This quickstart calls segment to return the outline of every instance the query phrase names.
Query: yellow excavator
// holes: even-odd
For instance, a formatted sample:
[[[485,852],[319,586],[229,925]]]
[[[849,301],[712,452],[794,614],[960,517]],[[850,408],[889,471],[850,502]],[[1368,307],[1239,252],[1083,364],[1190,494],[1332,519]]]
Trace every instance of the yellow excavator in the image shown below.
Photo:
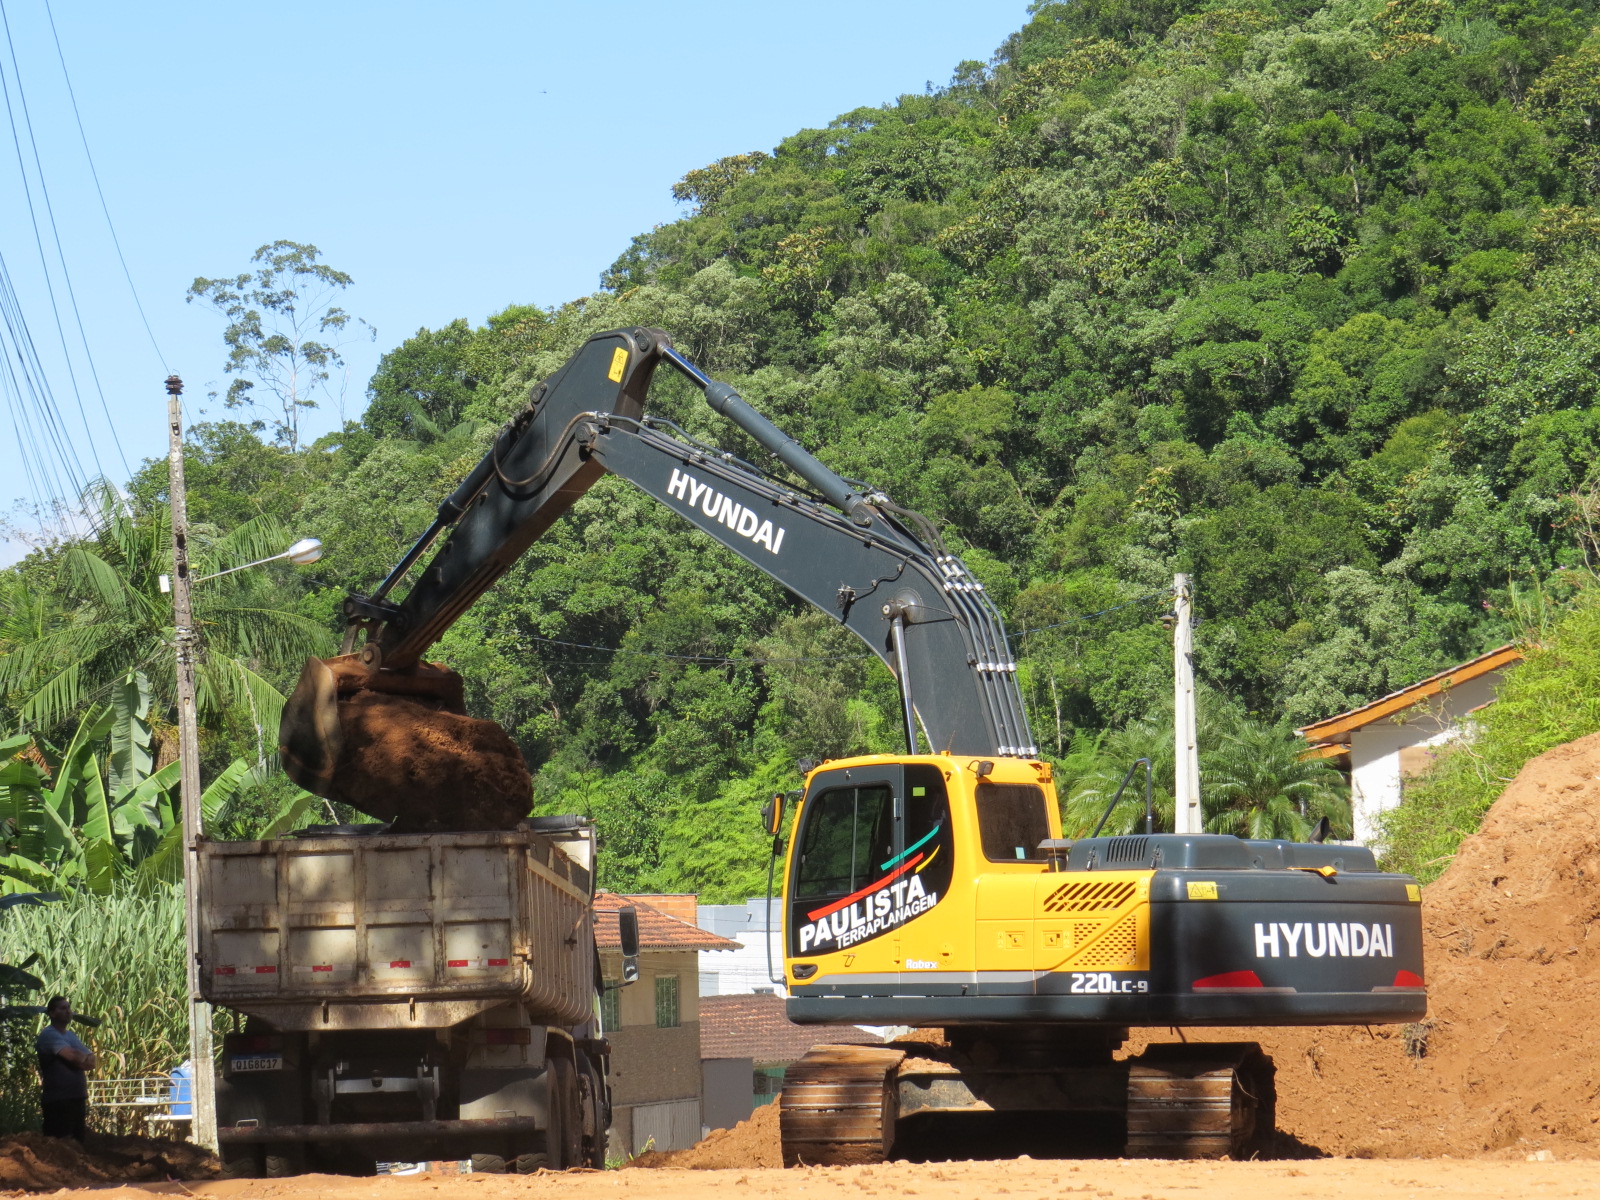
[[[340,658],[310,662],[283,716],[280,740],[286,770],[300,785],[412,830],[511,825],[527,811],[526,770],[504,733],[464,715],[460,678],[422,654],[604,472],[621,476],[860,636],[899,681],[907,754],[826,761],[808,773],[803,792],[772,798],[762,817],[782,867],[784,972],[790,1020],[943,1030],[885,1047],[820,1046],[789,1068],[779,1104],[785,1163],[879,1162],[916,1123],[978,1113],[1108,1125],[1131,1156],[1243,1156],[1264,1148],[1274,1131],[1272,1064],[1256,1044],[1171,1042],[1119,1057],[1130,1028],[1413,1022],[1427,1013],[1417,881],[1381,871],[1365,847],[1156,832],[1147,804],[1144,833],[1064,839],[1050,767],[1033,743],[1004,624],[982,586],[924,518],[827,468],[722,383],[709,379],[657,330],[630,327],[595,335],[542,384],[375,592],[346,600],[347,638]],[[651,378],[663,363],[701,389],[707,402],[777,461],[769,470],[701,441],[645,410]],[[415,569],[404,600],[390,594]]]

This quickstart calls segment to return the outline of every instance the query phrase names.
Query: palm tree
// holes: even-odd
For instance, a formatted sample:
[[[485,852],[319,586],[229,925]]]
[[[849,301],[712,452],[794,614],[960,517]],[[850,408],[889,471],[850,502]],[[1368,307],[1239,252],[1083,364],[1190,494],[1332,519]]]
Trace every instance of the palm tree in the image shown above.
[[[1173,828],[1175,780],[1173,735],[1171,722],[1139,721],[1087,740],[1081,733],[1073,738],[1065,766],[1067,778],[1062,780],[1064,834],[1072,838],[1092,834],[1130,767],[1140,758],[1148,758],[1152,765],[1152,790],[1157,830]],[[1111,812],[1102,832],[1108,834],[1130,833],[1143,828],[1143,778],[1141,772],[1128,785],[1119,804]]]
[[[171,601],[160,589],[160,576],[171,569],[170,514],[164,506],[135,515],[109,484],[92,487],[88,500],[97,514],[93,535],[53,551],[54,579],[40,589],[35,577],[14,572],[0,584],[0,690],[21,728],[49,735],[91,706],[108,700],[119,681],[136,674],[149,678],[159,713],[171,713],[175,705],[175,634]],[[332,637],[322,625],[284,606],[285,596],[269,570],[228,575],[195,588],[195,611],[204,649],[199,660],[197,706],[202,721],[212,725],[229,716],[253,726],[262,759],[268,752],[285,697],[266,676],[285,676],[307,655],[323,652]],[[290,540],[277,521],[263,515],[225,535],[199,527],[191,532],[190,567],[198,576],[277,554]]]
[[[1325,760],[1304,758],[1305,746],[1286,725],[1274,726],[1245,721],[1201,754],[1202,800],[1207,831],[1257,839],[1280,838],[1303,842],[1321,817],[1328,817],[1335,837],[1351,837],[1351,817],[1347,788],[1341,774]]]
[[[1199,731],[1202,806],[1205,830],[1248,838],[1304,840],[1321,817],[1328,816],[1335,837],[1351,837],[1347,788],[1340,773],[1324,760],[1303,759],[1304,745],[1287,726],[1262,724],[1219,702],[1204,706]],[[1174,732],[1170,721],[1139,721],[1092,739],[1075,738],[1062,776],[1063,828],[1067,836],[1085,836],[1091,833],[1130,766],[1139,758],[1151,759],[1156,829],[1172,830],[1175,810]],[[1134,778],[1102,831],[1115,835],[1143,828],[1143,777]]]

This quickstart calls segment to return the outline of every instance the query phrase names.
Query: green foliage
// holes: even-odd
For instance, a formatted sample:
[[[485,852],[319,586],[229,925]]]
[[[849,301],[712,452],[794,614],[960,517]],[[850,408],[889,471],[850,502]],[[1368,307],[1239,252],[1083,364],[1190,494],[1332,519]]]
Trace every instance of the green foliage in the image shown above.
[[[98,1077],[129,1078],[166,1074],[188,1057],[187,990],[184,969],[183,899],[181,889],[164,885],[140,890],[120,888],[104,896],[77,894],[58,904],[16,907],[0,915],[0,962],[39,951],[33,967],[44,987],[28,1002],[41,1005],[47,995],[66,994],[76,1010],[97,1017],[102,1024],[86,1035],[100,1059]],[[0,1135],[37,1127],[39,1093],[33,1042],[40,1026],[34,1019],[0,1023]]]
[[[159,714],[174,712],[176,685],[171,600],[160,588],[160,576],[171,571],[171,534],[167,508],[132,511],[106,486],[94,497],[99,507],[96,533],[0,579],[0,696],[18,721],[45,734],[56,733],[92,704],[107,702],[120,681],[137,674],[151,682]],[[205,645],[198,664],[198,710],[205,720],[233,719],[239,732],[255,741],[256,758],[264,758],[284,700],[282,692],[260,672],[263,662],[283,667],[325,647],[330,639],[323,627],[282,606],[269,569],[225,575],[195,588],[195,618]],[[225,535],[202,527],[192,531],[190,558],[196,576],[279,554],[292,540],[278,521],[264,514]]]
[[[1383,816],[1387,868],[1408,872],[1427,882],[1446,869],[1463,837],[1475,831],[1482,816],[1527,761],[1558,745],[1600,730],[1600,591],[1591,586],[1581,592],[1575,607],[1555,622],[1541,641],[1526,645],[1526,660],[1508,673],[1495,704],[1479,713],[1477,737],[1444,753],[1425,775],[1408,783],[1405,804]]]
[[[1328,817],[1334,838],[1351,836],[1348,790],[1339,772],[1323,760],[1302,758],[1304,744],[1287,724],[1267,725],[1250,719],[1216,694],[1200,696],[1199,725],[1202,812],[1205,830],[1248,838],[1304,841],[1322,817]],[[1123,782],[1129,779],[1120,801],[1111,810],[1103,831],[1115,834],[1143,829],[1144,772],[1127,773],[1140,758],[1151,761],[1153,807],[1158,829],[1173,829],[1175,784],[1174,733],[1170,713],[1162,720],[1138,721],[1096,738],[1078,737],[1058,774],[1064,833],[1071,838],[1092,834]]]
[[[190,430],[191,513],[216,530],[316,531],[328,548],[314,574],[248,573],[201,597],[217,674],[207,693],[206,768],[263,757],[272,688],[288,685],[309,642],[337,630],[340,601],[383,577],[537,382],[594,332],[629,324],[656,325],[835,469],[931,516],[982,577],[1017,635],[1020,683],[1069,801],[1162,740],[1171,664],[1159,593],[1179,570],[1196,580],[1196,665],[1216,719],[1203,736],[1217,828],[1298,832],[1319,811],[1343,819],[1326,776],[1297,776],[1281,721],[1305,722],[1369,700],[1516,635],[1517,595],[1567,595],[1559,581],[1600,560],[1596,214],[1595,0],[1476,7],[1443,0],[1203,4],[1174,0],[1041,0],[990,62],[962,62],[947,86],[852,111],[773,146],[689,170],[672,190],[686,215],[633,238],[591,294],[549,310],[514,304],[475,328],[463,320],[419,332],[383,356],[364,417],[310,447],[296,441],[289,403],[275,442],[236,422]],[[766,865],[741,806],[798,781],[794,761],[898,746],[893,681],[838,628],[617,480],[602,480],[456,625],[433,653],[467,675],[472,710],[509,728],[535,771],[538,810],[590,812],[601,823],[608,885],[740,896]],[[36,554],[0,579],[0,686],[13,710],[61,742],[100,688],[138,668],[153,681],[158,740],[168,695],[151,569],[97,535]],[[260,261],[319,347],[311,292],[334,298],[348,280],[284,242]],[[651,405],[694,436],[779,469],[676,379],[661,379]],[[196,286],[238,325],[240,382],[279,310],[250,301],[261,272]],[[295,799],[280,782],[246,782],[221,819],[228,829],[257,828]],[[151,463],[128,489],[155,563],[165,473]]]

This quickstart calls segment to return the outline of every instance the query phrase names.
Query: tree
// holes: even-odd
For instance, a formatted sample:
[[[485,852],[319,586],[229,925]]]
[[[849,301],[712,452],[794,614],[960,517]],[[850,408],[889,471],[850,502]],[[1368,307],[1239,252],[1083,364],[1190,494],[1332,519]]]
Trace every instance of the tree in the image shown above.
[[[333,371],[345,367],[340,348],[349,342],[334,340],[353,325],[375,339],[377,331],[333,302],[336,296],[354,282],[349,275],[318,261],[321,253],[312,245],[280,240],[258,248],[251,260],[257,269],[229,278],[196,278],[187,292],[186,302],[203,301],[229,320],[222,336],[229,349],[224,371],[237,376],[226,389],[225,402],[228,407],[264,407],[255,389],[269,393],[276,408],[274,435],[292,451],[300,446],[300,410],[318,407],[317,395],[334,393],[330,386]],[[341,377],[336,396],[342,414],[345,382]]]
[[[465,320],[457,319],[439,331],[424,329],[382,357],[368,387],[369,404],[361,423],[379,436],[437,440],[457,424],[480,381],[472,373],[465,354],[473,334]]]
[[[170,567],[170,524],[166,507],[134,514],[107,485],[96,494],[97,530],[92,538],[63,547],[39,574],[50,590],[46,595],[27,578],[14,574],[0,589],[0,693],[22,727],[50,734],[92,705],[106,701],[118,681],[137,671],[151,680],[160,714],[172,712],[176,689],[171,601],[160,589],[159,575]],[[321,652],[330,639],[326,628],[285,607],[268,568],[229,575],[196,588],[195,607],[205,649],[198,666],[200,718],[215,728],[232,720],[258,759],[268,756],[285,696],[266,675],[285,677],[309,654]],[[191,561],[196,576],[279,554],[291,539],[275,520],[262,516],[223,536],[215,530],[192,529]]]

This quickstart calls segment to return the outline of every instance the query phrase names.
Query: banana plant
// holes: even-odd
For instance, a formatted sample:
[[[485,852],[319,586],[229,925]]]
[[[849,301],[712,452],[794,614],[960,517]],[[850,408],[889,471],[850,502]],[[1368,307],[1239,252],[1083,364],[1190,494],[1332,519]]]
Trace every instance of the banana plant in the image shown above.
[[[125,877],[173,882],[181,877],[182,826],[178,786],[181,768],[176,761],[156,770],[150,721],[150,685],[136,672],[119,681],[108,703],[90,708],[53,768],[26,734],[0,739],[0,894],[37,890],[57,891],[81,889],[104,895]],[[267,768],[236,759],[202,792],[202,827],[215,829],[241,791],[261,781]],[[258,836],[273,836],[297,825],[316,799],[303,792],[290,798]]]

